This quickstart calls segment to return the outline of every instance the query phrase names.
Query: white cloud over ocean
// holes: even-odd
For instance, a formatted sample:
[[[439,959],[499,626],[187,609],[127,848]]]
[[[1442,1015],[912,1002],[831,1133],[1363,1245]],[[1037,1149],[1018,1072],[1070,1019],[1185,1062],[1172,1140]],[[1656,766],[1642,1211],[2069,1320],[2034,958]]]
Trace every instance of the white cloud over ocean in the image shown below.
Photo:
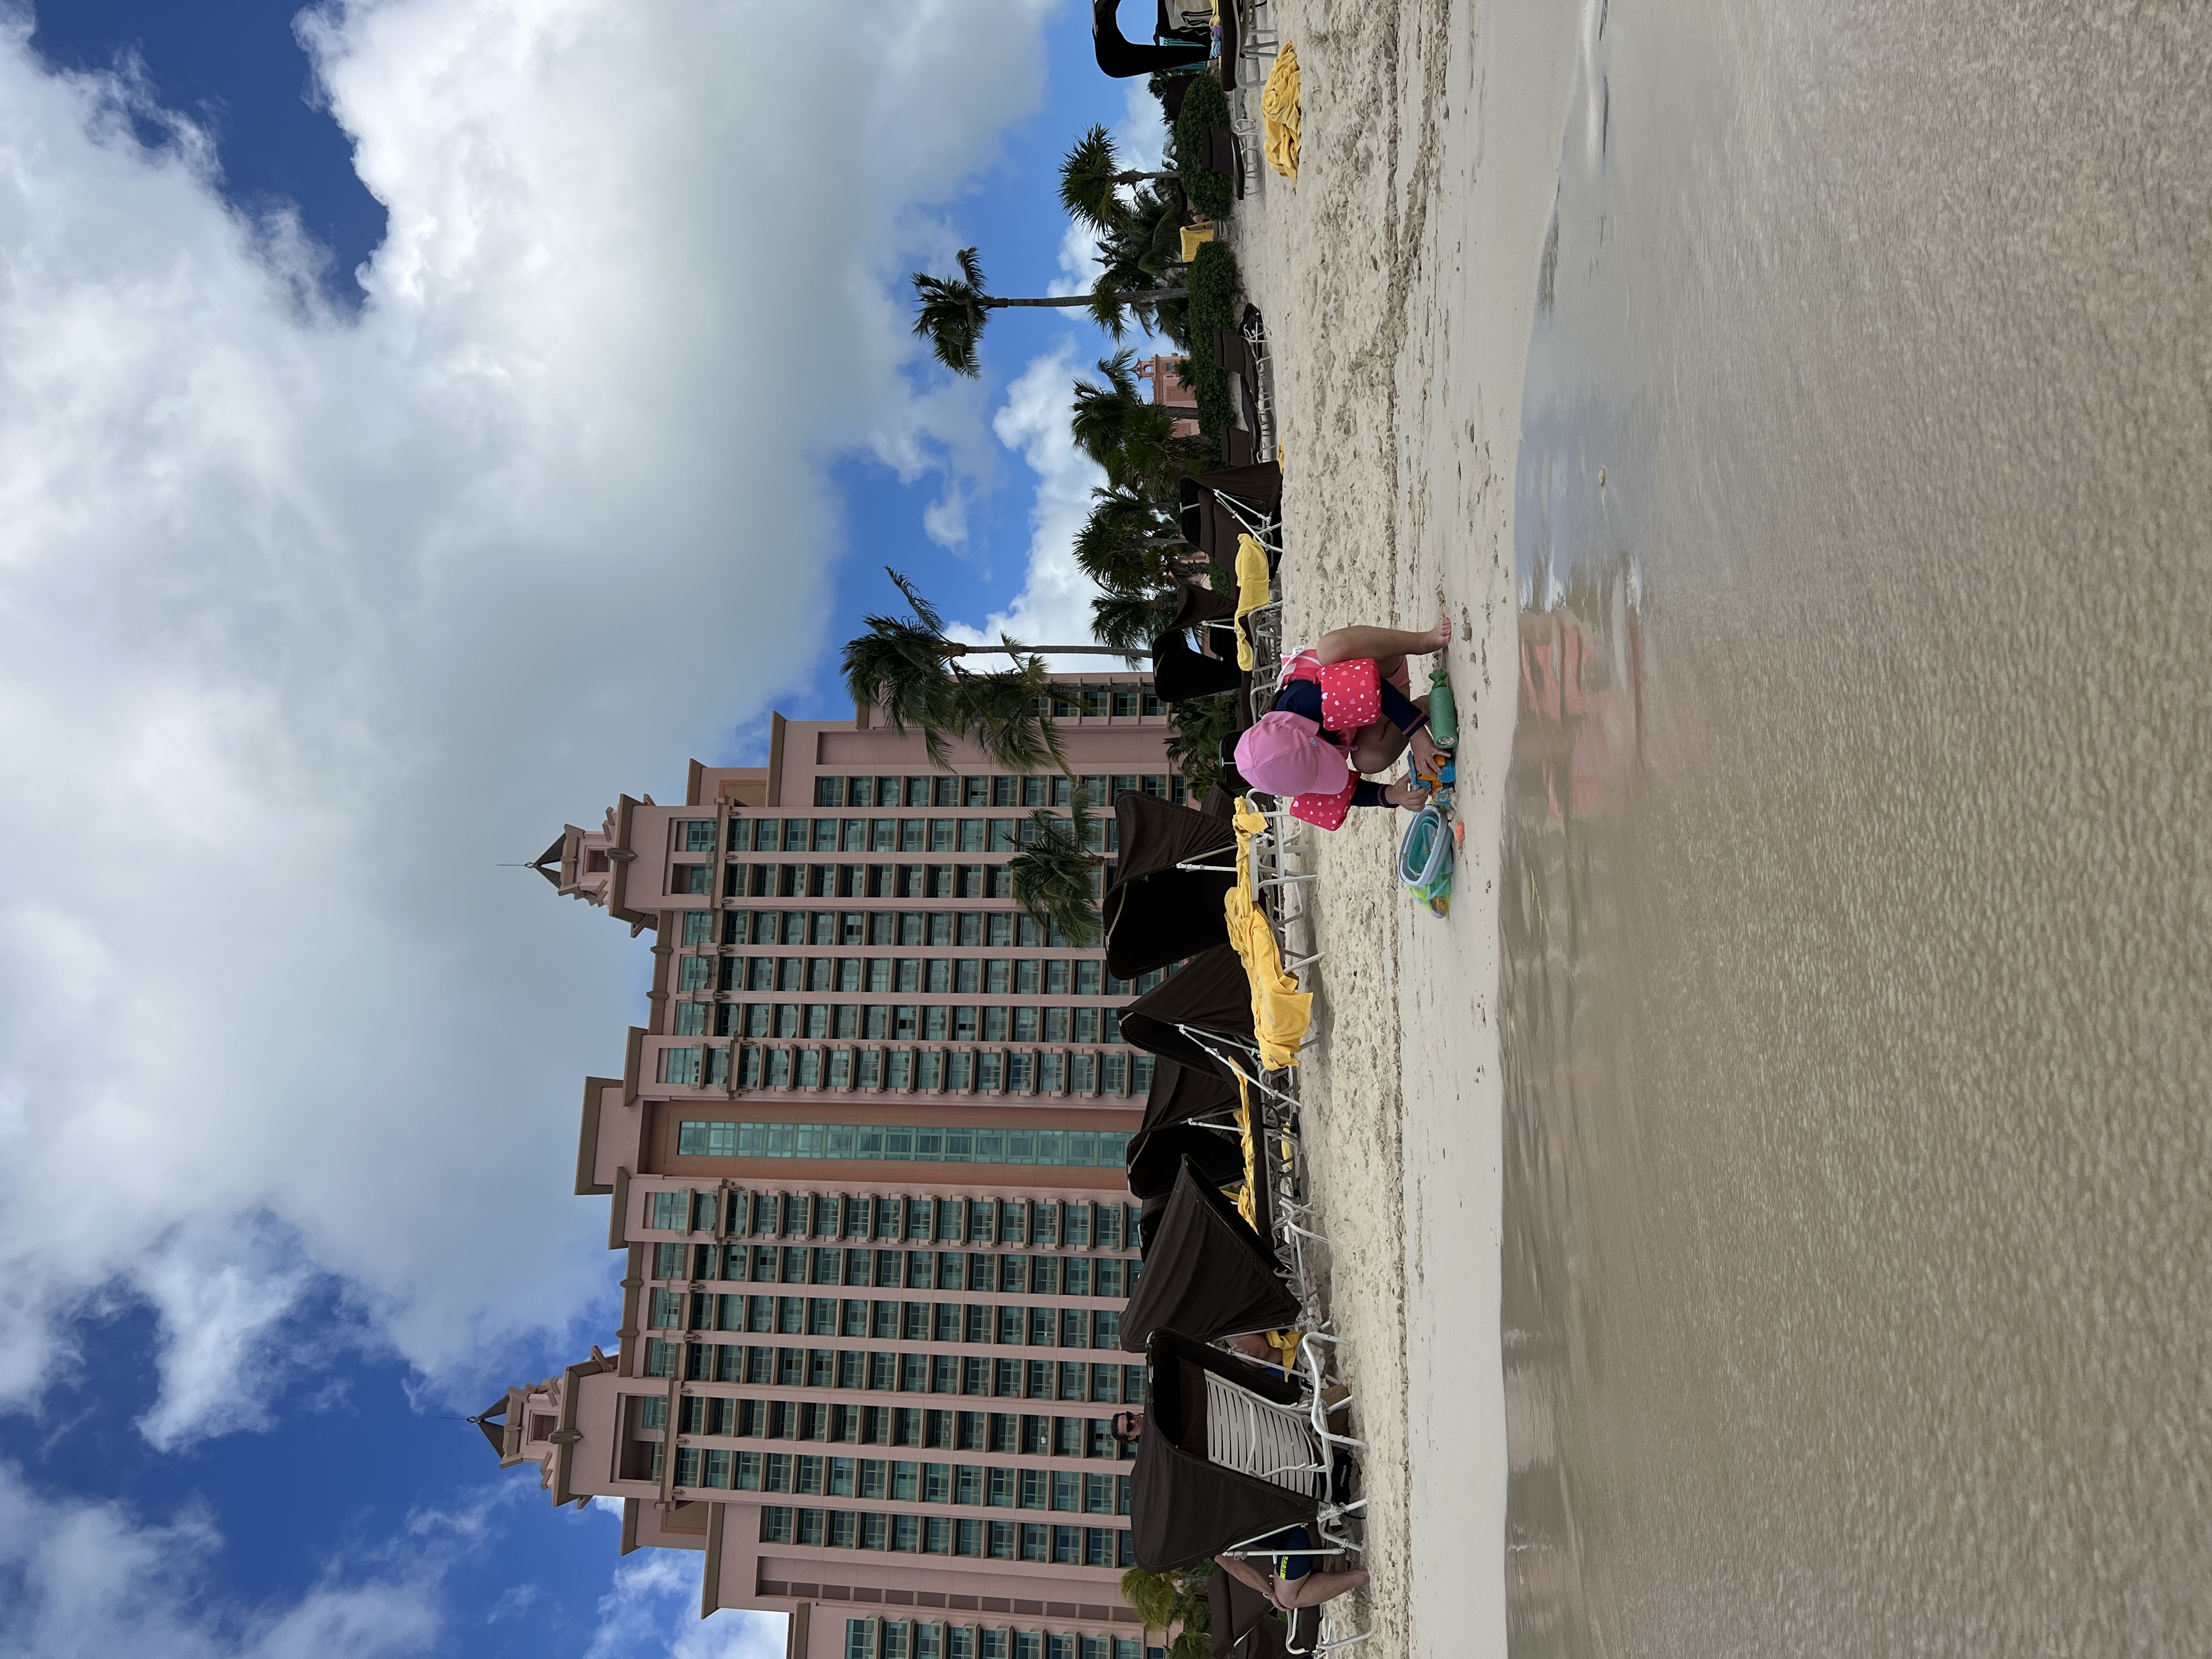
[[[161,1316],[163,1394],[142,1427],[161,1447],[255,1422],[237,1376],[315,1285],[333,1285],[362,1331],[434,1375],[465,1373],[524,1325],[568,1317],[591,1293],[600,1264],[567,1190],[580,1075],[618,1062],[617,1009],[638,1005],[638,946],[501,860],[526,858],[623,790],[664,785],[811,659],[837,526],[816,464],[860,446],[911,477],[989,465],[979,388],[911,392],[896,273],[955,245],[932,219],[1042,86],[1037,10],[1020,5],[624,7],[577,0],[396,0],[327,7],[306,27],[331,107],[391,221],[356,319],[323,307],[316,250],[283,218],[249,222],[225,204],[191,128],[149,151],[132,135],[143,94],[114,77],[53,76],[27,50],[28,19],[0,14],[0,753],[6,756],[0,904],[0,1404],[31,1405],[67,1367],[72,1315],[141,1297]]]

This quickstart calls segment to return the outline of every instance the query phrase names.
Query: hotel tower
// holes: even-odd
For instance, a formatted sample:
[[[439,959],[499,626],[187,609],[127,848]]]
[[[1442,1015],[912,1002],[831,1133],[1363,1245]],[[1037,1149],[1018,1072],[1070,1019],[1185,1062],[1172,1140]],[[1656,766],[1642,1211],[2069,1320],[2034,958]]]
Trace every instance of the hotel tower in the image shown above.
[[[775,722],[766,768],[691,768],[682,805],[622,797],[596,829],[567,828],[536,866],[559,890],[654,938],[647,1025],[629,1030],[620,1075],[585,1080],[574,1190],[609,1197],[608,1248],[624,1252],[623,1320],[613,1346],[495,1403],[480,1419],[505,1466],[533,1462],[556,1504],[620,1499],[623,1544],[703,1552],[702,1617],[725,1607],[787,1612],[793,1659],[1141,1659],[1146,1633],[1116,1589],[1129,1556],[1129,1465],[1106,1430],[1115,1407],[1140,1401],[1143,1373],[1119,1347],[1121,1310],[1139,1270],[1122,1165],[1152,1064],[1119,1040],[1118,1006],[1151,982],[1109,979],[1098,946],[1081,950],[1015,908],[1007,868],[1039,806],[1065,814],[1076,786],[1099,805],[1092,849],[1113,856],[1112,794],[1132,789],[1181,799],[1183,783],[1164,760],[1165,714],[1141,675],[1056,679],[1053,711],[1072,775],[1007,775],[963,745],[937,770],[920,739],[871,722]]]

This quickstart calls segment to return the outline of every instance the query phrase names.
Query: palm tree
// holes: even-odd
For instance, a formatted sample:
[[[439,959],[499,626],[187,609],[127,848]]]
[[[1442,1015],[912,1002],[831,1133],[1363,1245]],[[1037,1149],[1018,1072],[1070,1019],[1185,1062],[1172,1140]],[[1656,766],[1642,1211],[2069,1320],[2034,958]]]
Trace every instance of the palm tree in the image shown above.
[[[1104,125],[1095,125],[1070,150],[1062,161],[1060,198],[1063,207],[1075,220],[1103,234],[1125,222],[1127,210],[1118,192],[1121,185],[1177,179],[1173,171],[1124,170],[1118,167],[1115,149]]]
[[[1211,789],[1220,770],[1224,744],[1235,734],[1236,693],[1224,693],[1177,702],[1170,707],[1170,734],[1165,749],[1169,757],[1185,777],[1191,793],[1201,795]]]
[[[1127,653],[1132,667],[1139,666],[1143,658],[1149,654],[1149,644],[1167,629],[1178,607],[1173,593],[1133,594],[1107,592],[1092,599],[1093,632],[1099,640]]]
[[[1134,1567],[1124,1573],[1120,1586],[1124,1601],[1140,1614],[1147,1632],[1157,1629],[1164,1633],[1179,1625],[1181,1632],[1169,1650],[1170,1659],[1205,1659],[1210,1651],[1210,1606],[1206,1587],[1216,1568],[1209,1559],[1170,1574],[1153,1574]]]
[[[1155,592],[1206,567],[1196,549],[1182,539],[1178,514],[1133,489],[1093,489],[1091,510],[1073,540],[1072,550],[1080,568],[1110,592],[1126,596]]]
[[[1043,808],[1032,811],[1029,820],[1036,838],[1008,861],[1012,895],[1018,905],[1034,920],[1058,929],[1069,944],[1080,948],[1094,943],[1099,934],[1098,875],[1104,862],[1103,855],[1088,850],[1094,824],[1085,791],[1079,788],[1073,796],[1072,817],[1062,821]]]
[[[1127,656],[1132,653],[1117,646],[1096,644],[1029,648],[1005,637],[998,646],[969,645],[945,637],[941,615],[916,592],[904,575],[886,567],[887,574],[913,609],[911,617],[868,616],[866,634],[848,642],[842,660],[846,684],[857,705],[880,707],[890,728],[902,734],[911,727],[923,732],[930,759],[941,769],[948,764],[949,742],[961,738],[973,741],[996,763],[1015,771],[1037,770],[1048,764],[1066,770],[1056,729],[1039,707],[1053,689],[1041,653]],[[1006,669],[978,673],[959,665],[962,657],[1002,653],[1014,659]]]
[[[1103,469],[1113,486],[1138,488],[1163,499],[1172,496],[1182,474],[1203,466],[1209,455],[1203,441],[1175,435],[1177,421],[1194,416],[1194,411],[1152,401],[1140,388],[1133,349],[1126,348],[1096,363],[1104,384],[1082,379],[1074,385],[1071,430],[1079,448]]]
[[[914,333],[929,340],[937,360],[952,372],[975,377],[981,373],[976,347],[989,310],[1012,307],[1087,307],[1098,318],[1103,307],[1114,313],[1114,332],[1120,333],[1120,307],[1124,305],[1141,307],[1161,299],[1187,299],[1186,290],[1156,289],[1123,294],[1109,289],[1063,295],[1016,298],[993,296],[983,292],[985,280],[974,246],[958,252],[959,276],[943,278],[916,271],[912,278],[920,302]]]

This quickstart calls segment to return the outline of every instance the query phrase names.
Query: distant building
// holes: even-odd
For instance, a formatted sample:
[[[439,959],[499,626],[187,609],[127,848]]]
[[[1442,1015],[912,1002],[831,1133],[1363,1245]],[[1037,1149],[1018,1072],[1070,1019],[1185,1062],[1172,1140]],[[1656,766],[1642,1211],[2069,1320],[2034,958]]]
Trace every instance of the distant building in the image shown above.
[[[1158,356],[1136,362],[1135,374],[1150,383],[1152,404],[1191,411],[1187,419],[1178,420],[1173,429],[1174,436],[1194,437],[1199,434],[1195,391],[1182,383],[1177,372],[1188,361],[1182,356]]]
[[[962,747],[946,773],[929,769],[920,738],[872,726],[865,710],[854,723],[775,721],[767,768],[693,768],[682,805],[622,798],[598,829],[568,828],[537,866],[559,889],[656,938],[647,1025],[629,1030],[622,1077],[586,1079],[575,1191],[610,1195],[609,1247],[628,1253],[617,1345],[496,1402],[482,1421],[505,1467],[532,1462],[556,1504],[620,1498],[624,1553],[643,1545],[704,1552],[702,1616],[727,1607],[789,1612],[793,1659],[1144,1659],[1144,1629],[1117,1593],[1129,1553],[1129,1465],[1106,1431],[1113,1410],[1140,1398],[1143,1370],[1118,1348],[1120,1314],[1139,1270],[1122,1165],[1152,1066],[1120,1041],[1116,1005],[1139,988],[1108,978],[1098,950],[1073,950],[1013,908],[1006,871],[1034,805],[1066,805],[1065,778],[1004,776]],[[1070,764],[1096,796],[1133,788],[1180,799],[1182,782],[1164,761],[1165,714],[1141,675],[1069,677],[1055,712]]]

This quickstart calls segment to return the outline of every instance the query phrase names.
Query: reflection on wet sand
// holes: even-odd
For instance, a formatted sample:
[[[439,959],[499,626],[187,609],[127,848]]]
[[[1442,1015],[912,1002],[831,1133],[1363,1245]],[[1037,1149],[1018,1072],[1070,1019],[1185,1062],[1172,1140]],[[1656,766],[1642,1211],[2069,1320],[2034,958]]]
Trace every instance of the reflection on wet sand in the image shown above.
[[[2202,12],[2085,35],[2071,7],[2027,7],[1994,39],[1945,9],[1879,3],[1814,14],[1712,0],[1651,17],[1592,7],[1529,363],[1516,495],[1520,686],[1501,863],[1509,1630],[1524,1655],[2212,1652],[2212,682],[2203,642],[2212,635],[2212,419],[2201,343],[2211,337],[2212,106],[2199,95],[2212,27]]]

